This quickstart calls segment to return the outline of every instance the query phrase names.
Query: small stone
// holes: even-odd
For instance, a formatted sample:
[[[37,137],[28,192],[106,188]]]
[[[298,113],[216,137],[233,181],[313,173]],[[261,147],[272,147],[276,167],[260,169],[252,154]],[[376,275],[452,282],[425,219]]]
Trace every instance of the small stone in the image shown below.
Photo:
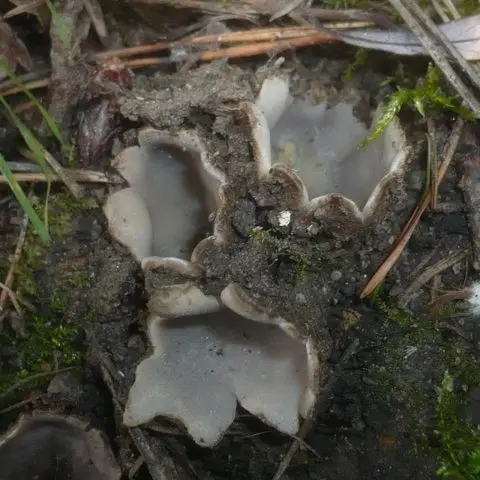
[[[63,372],[56,375],[50,382],[47,389],[48,393],[53,394],[63,394],[75,398],[80,396],[82,392],[82,385],[79,379],[74,373],[70,372]]]
[[[362,376],[362,382],[367,385],[369,386],[373,386],[377,383],[374,380],[369,377],[365,376]]]
[[[297,293],[296,296],[296,301],[300,303],[304,304],[306,303],[306,299],[305,295],[301,293]]]
[[[282,211],[278,216],[278,222],[279,226],[287,226],[290,224],[291,218],[291,212],[289,211]]]
[[[335,281],[339,281],[342,277],[342,272],[336,270],[331,273],[331,280],[335,282]]]
[[[256,221],[255,214],[255,207],[254,203],[245,199],[241,199],[237,202],[235,210],[232,217],[232,225],[240,236],[247,238],[253,229],[254,229]]]

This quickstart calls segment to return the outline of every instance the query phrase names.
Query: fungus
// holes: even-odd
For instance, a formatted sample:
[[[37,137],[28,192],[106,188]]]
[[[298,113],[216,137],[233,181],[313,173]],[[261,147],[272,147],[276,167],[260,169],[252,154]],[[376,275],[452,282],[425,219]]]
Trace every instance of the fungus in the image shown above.
[[[184,298],[188,296],[188,309],[178,308],[178,302],[165,301],[162,308],[149,306],[151,311],[161,312],[165,317],[152,314],[148,321],[148,333],[154,352],[137,366],[135,382],[130,391],[123,422],[128,426],[136,426],[147,422],[159,415],[180,421],[194,440],[202,446],[211,447],[218,443],[235,417],[237,401],[247,410],[281,432],[294,435],[299,429],[299,415],[305,418],[311,414],[315,402],[318,367],[317,356],[312,348],[296,337],[295,329],[283,319],[271,317],[248,300],[238,286],[232,284],[225,288],[220,297],[224,305],[209,303],[214,306],[206,314],[204,298],[194,286],[179,293]]]
[[[74,480],[119,480],[121,475],[120,469],[109,446],[105,441],[102,434],[96,429],[87,429],[87,424],[75,418],[49,414],[37,414],[30,417],[25,417],[9,432],[0,441],[0,454],[1,476],[2,480],[20,480],[41,479],[68,478]]]
[[[322,213],[333,202],[341,205],[344,210],[348,210],[358,220],[366,220],[376,209],[388,186],[403,173],[409,153],[404,132],[398,120],[394,119],[380,138],[359,149],[359,145],[370,133],[368,128],[355,117],[353,104],[342,101],[331,107],[325,102],[313,105],[301,98],[293,98],[289,92],[289,81],[282,77],[273,77],[264,81],[255,104],[244,102],[243,107],[252,128],[254,152],[259,178],[268,179],[280,175],[283,179],[287,178],[295,187],[294,201],[311,213]],[[374,123],[379,114],[379,108],[374,116]]]
[[[219,189],[223,181],[223,175],[208,162],[205,145],[193,132],[181,131],[174,135],[148,128],[140,131],[138,137],[139,145],[126,148],[114,159],[112,164],[129,184],[127,188],[118,191],[109,196],[104,207],[104,212],[108,220],[111,233],[118,241],[128,247],[138,261],[151,257],[173,257],[181,259],[189,259],[195,246],[204,238],[210,227],[209,215],[218,208],[220,193]]]

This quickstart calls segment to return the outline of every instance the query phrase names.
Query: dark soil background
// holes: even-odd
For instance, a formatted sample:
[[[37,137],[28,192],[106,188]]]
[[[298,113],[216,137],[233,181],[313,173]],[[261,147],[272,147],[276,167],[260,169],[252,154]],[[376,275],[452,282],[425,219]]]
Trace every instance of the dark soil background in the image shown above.
[[[354,61],[355,49],[321,47],[239,61],[221,60],[176,73],[176,64],[135,71],[131,88],[77,93],[77,103],[68,95],[37,93],[45,105],[51,101],[63,127],[76,140],[79,151],[75,165],[108,172],[113,154],[136,141],[136,129],[145,125],[166,129],[193,125],[210,140],[210,148],[220,152],[218,164],[235,181],[232,223],[236,236],[229,246],[209,249],[202,260],[207,272],[203,290],[216,294],[232,280],[257,293],[271,311],[278,312],[333,349],[323,361],[336,380],[328,392],[313,425],[282,478],[300,480],[433,479],[451,444],[444,439],[468,437],[468,425],[457,429],[457,420],[467,419],[474,426],[480,423],[480,325],[464,303],[456,302],[433,315],[428,303],[443,292],[460,290],[479,279],[473,267],[469,210],[462,188],[463,163],[480,155],[478,125],[470,123],[440,189],[437,208],[426,211],[410,242],[379,291],[366,301],[359,301],[360,292],[387,254],[419,201],[424,188],[427,153],[424,121],[411,111],[402,112],[401,119],[416,150],[403,188],[387,199],[383,213],[367,231],[350,234],[327,228],[313,240],[276,227],[270,220],[284,205],[281,191],[272,206],[259,208],[256,201],[263,191],[254,177],[246,125],[227,108],[236,102],[254,98],[265,75],[275,70],[293,71],[295,92],[320,90],[330,98],[341,98],[349,88],[361,92],[367,111],[394,90],[383,80],[402,69],[407,84],[424,72],[428,62],[419,59],[409,60],[372,52],[347,82],[343,74]],[[141,429],[126,429],[121,422],[122,409],[138,363],[150,349],[145,335],[146,295],[141,269],[126,250],[111,239],[100,206],[113,186],[86,186],[83,199],[76,201],[63,186],[53,187],[49,210],[53,245],[46,249],[30,229],[15,273],[14,290],[23,301],[24,317],[19,317],[10,304],[2,313],[0,340],[0,429],[5,432],[21,413],[42,410],[84,417],[106,432],[125,478],[153,479],[152,469],[163,467],[175,479],[271,479],[293,440],[274,431],[240,408],[235,423],[215,449],[201,449],[179,427],[160,419]],[[177,36],[200,19],[197,13],[122,2],[107,2],[104,15],[110,32],[107,47],[135,45]],[[0,282],[7,274],[24,214],[6,185],[0,191]],[[34,16],[14,18],[10,23],[27,47],[37,66],[49,65],[50,34],[33,30]],[[1,152],[11,161],[20,159],[17,147],[22,141],[18,132],[2,117],[0,124]],[[453,121],[451,113],[433,112],[440,156],[446,148]],[[460,259],[410,294],[407,289],[428,268],[457,254]],[[64,85],[82,85],[83,58],[63,79]],[[438,399],[446,370],[454,380],[446,405]],[[258,225],[271,235],[261,242],[247,233]],[[300,282],[295,281],[299,258],[309,258]],[[31,110],[23,114],[31,126],[38,128],[41,120]],[[32,184],[33,199],[43,199],[46,191],[41,184]],[[85,49],[101,48],[93,32],[84,44]],[[100,115],[104,99],[108,100],[108,115]],[[281,68],[274,64],[279,55],[286,59]],[[21,96],[9,98],[15,105],[22,102]]]

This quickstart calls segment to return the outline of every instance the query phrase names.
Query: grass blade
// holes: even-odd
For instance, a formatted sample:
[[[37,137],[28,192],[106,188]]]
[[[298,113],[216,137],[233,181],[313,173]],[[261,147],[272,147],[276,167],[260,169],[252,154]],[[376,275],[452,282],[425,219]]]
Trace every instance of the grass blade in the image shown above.
[[[71,46],[71,39],[66,25],[62,19],[61,16],[51,1],[52,0],[46,0],[47,5],[50,11],[52,17],[52,21],[57,29],[59,34],[59,36],[66,49],[70,50]]]
[[[34,134],[20,119],[13,111],[7,101],[0,95],[0,103],[2,103],[6,110],[12,124],[19,130],[27,145],[46,177],[47,181],[47,193],[44,214],[45,227],[48,228],[48,200],[51,187],[51,170],[44,158],[45,154],[45,150],[42,144],[37,139]]]
[[[35,211],[31,203],[16,180],[14,176],[10,170],[6,161],[2,154],[0,154],[0,170],[5,177],[12,191],[22,208],[29,217],[42,242],[47,246],[51,243],[51,238],[47,227],[41,220]]]
[[[55,121],[48,112],[32,93],[24,84],[21,80],[19,76],[17,76],[13,70],[9,68],[7,64],[2,60],[0,60],[0,69],[4,70],[12,82],[16,84],[30,100],[34,103],[36,107],[41,113],[51,132],[57,139],[64,149],[67,150],[68,146],[64,140],[57,125]]]
[[[44,147],[37,139],[31,130],[20,119],[13,111],[7,101],[0,95],[0,102],[6,109],[10,122],[18,129],[32,153],[35,159],[40,166],[44,174],[48,176],[51,172],[51,171],[44,158]]]

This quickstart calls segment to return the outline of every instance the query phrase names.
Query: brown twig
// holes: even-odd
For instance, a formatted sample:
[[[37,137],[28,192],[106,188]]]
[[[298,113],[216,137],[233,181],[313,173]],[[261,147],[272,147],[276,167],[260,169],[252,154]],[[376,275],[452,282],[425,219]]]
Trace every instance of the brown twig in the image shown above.
[[[430,185],[427,191],[407,223],[396,242],[393,249],[386,259],[369,281],[361,293],[360,298],[362,299],[371,294],[374,290],[385,278],[402,253],[413,233],[420,219],[430,202],[432,193]],[[459,142],[463,130],[464,122],[462,118],[458,117],[454,125],[443,160],[438,169],[437,178],[439,184],[440,184],[449,166]]]
[[[50,372],[42,372],[31,375],[30,376],[20,380],[12,386],[5,391],[0,394],[0,405],[6,399],[15,391],[19,389],[26,384],[39,379],[59,374],[60,373],[71,371],[76,369],[78,367],[67,367],[61,369],[49,371]]]
[[[109,178],[104,173],[90,170],[74,169],[64,169],[65,173],[69,176],[70,179],[76,182],[85,183],[119,184],[124,182],[121,178]],[[29,182],[36,183],[49,181],[64,181],[57,175],[52,175],[49,179],[44,173],[17,173],[13,175],[17,182]],[[7,183],[5,176],[0,176],[0,185]]]
[[[15,294],[11,288],[5,284],[1,282],[0,283],[0,289],[1,289],[7,293],[13,306],[15,310],[19,316],[22,316],[22,311],[19,303],[17,299]]]
[[[33,394],[27,398],[20,401],[14,404],[8,406],[3,409],[0,410],[0,415],[11,412],[12,411],[22,407],[35,401],[36,401],[43,396],[39,394]]]
[[[468,300],[471,296],[471,292],[467,289],[463,289],[465,290],[461,290],[447,293],[437,298],[432,302],[429,305],[432,314],[437,314],[440,307],[454,300]]]
[[[405,290],[400,301],[402,306],[406,306],[412,296],[417,292],[427,283],[433,278],[440,273],[463,260],[467,255],[467,250],[462,250],[441,260],[424,270],[421,275],[416,278]]]
[[[63,182],[67,187],[76,199],[80,199],[82,196],[82,186],[78,185],[76,181],[71,178],[61,164],[44,148],[44,158],[46,162],[52,169],[55,173]]]
[[[195,61],[209,61],[224,58],[245,58],[265,54],[278,53],[293,48],[316,45],[317,44],[333,41],[334,38],[324,33],[316,33],[316,34],[289,40],[283,40],[276,42],[262,42],[253,44],[237,46],[201,52],[194,54]],[[152,66],[161,64],[174,62],[172,59],[166,58],[149,57],[149,58],[136,59],[125,62],[125,66],[133,69]],[[183,59],[188,61],[188,56]]]
[[[46,87],[51,83],[51,78],[44,78],[44,79],[32,81],[33,82],[28,82],[23,86],[29,90],[33,90]],[[23,91],[23,88],[15,86],[12,86],[0,91],[0,96],[9,96]]]
[[[4,282],[2,283],[11,290],[13,282],[15,270],[21,256],[22,251],[25,240],[28,227],[29,219],[28,215],[25,212],[22,224],[14,254],[11,262]],[[6,301],[8,297],[8,292],[6,289],[2,289],[0,296],[0,315],[4,312]]]

